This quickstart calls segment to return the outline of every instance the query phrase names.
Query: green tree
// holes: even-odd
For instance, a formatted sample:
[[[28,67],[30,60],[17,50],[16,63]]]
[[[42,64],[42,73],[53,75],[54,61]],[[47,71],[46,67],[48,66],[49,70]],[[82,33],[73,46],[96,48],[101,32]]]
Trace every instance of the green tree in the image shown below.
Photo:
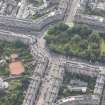
[[[84,38],[87,38],[92,32],[92,30],[87,27],[89,26],[81,26],[81,29],[79,34]]]
[[[80,36],[77,34],[75,35],[71,38],[72,43],[77,43],[81,41],[81,36]]]
[[[57,29],[54,27],[50,27],[47,32],[48,35],[53,35],[57,33]]]
[[[57,28],[61,31],[66,31],[69,27],[69,26],[63,23],[59,23],[56,27]]]
[[[88,47],[88,41],[86,40],[82,40],[80,43],[80,48],[85,49],[89,48]]]
[[[96,32],[91,32],[93,33],[89,36],[89,40],[90,42],[94,42],[99,43],[101,38],[100,37],[98,33]]]
[[[18,40],[14,43],[17,48],[26,47],[27,49],[26,45],[19,40]]]
[[[91,44],[91,49],[95,49],[100,48],[100,47],[99,43],[91,43],[90,46]]]
[[[81,27],[80,26],[76,26],[72,28],[72,33],[77,34],[75,33],[80,33]]]

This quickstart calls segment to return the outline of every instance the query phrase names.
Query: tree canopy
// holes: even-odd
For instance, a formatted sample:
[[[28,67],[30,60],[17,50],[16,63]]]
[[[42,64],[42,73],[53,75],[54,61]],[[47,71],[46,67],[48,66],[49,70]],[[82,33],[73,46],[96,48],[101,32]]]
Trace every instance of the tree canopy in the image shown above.
[[[47,43],[49,48],[53,51],[58,53],[65,54],[67,56],[74,56],[83,58],[89,60],[93,61],[100,60],[98,61],[103,61],[102,58],[103,60],[102,56],[105,56],[105,52],[103,53],[101,53],[102,49],[101,44],[103,39],[103,42],[105,38],[104,34],[100,34],[100,33],[94,31],[87,26],[85,25],[74,25],[74,27],[70,27],[63,23],[60,23],[48,29],[48,31],[45,37]]]

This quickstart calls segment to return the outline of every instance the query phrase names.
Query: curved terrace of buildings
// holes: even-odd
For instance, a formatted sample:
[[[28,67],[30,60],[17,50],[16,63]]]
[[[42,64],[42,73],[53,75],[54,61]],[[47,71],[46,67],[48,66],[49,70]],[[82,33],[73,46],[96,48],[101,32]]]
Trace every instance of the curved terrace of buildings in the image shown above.
[[[5,16],[1,15],[3,16],[0,15],[0,24],[1,28],[0,26],[1,29],[5,29],[11,31],[15,31],[15,33],[17,29],[19,33],[19,29],[20,30],[24,33],[26,30],[28,34],[30,31],[35,31],[33,32],[38,31],[39,31],[44,27],[49,24],[55,21],[59,21],[63,19],[64,17],[65,12],[67,7],[67,3],[69,2],[64,2],[60,4],[61,6],[58,6],[60,7],[56,10],[53,10],[53,11],[40,18],[35,20],[35,21],[30,20],[32,21],[30,21],[26,19],[19,18],[15,18],[10,16]],[[65,6],[62,7],[62,5],[63,5]],[[24,0],[22,1],[26,2]],[[66,0],[68,1],[70,0]]]

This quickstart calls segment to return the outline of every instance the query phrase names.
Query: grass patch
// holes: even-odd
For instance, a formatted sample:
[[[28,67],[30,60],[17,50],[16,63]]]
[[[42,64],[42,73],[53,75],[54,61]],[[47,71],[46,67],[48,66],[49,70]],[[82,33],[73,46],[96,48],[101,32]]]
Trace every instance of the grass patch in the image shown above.
[[[102,39],[101,42],[101,48],[100,46],[101,50],[101,55],[104,55],[105,53],[105,40]]]

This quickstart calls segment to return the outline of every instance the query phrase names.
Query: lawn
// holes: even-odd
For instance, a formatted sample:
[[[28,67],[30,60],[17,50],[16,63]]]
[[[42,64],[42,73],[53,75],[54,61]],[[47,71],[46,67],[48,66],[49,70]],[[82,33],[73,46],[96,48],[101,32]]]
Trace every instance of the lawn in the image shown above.
[[[105,40],[102,39],[101,42],[101,48],[100,46],[101,50],[101,55],[104,55],[105,53]]]

